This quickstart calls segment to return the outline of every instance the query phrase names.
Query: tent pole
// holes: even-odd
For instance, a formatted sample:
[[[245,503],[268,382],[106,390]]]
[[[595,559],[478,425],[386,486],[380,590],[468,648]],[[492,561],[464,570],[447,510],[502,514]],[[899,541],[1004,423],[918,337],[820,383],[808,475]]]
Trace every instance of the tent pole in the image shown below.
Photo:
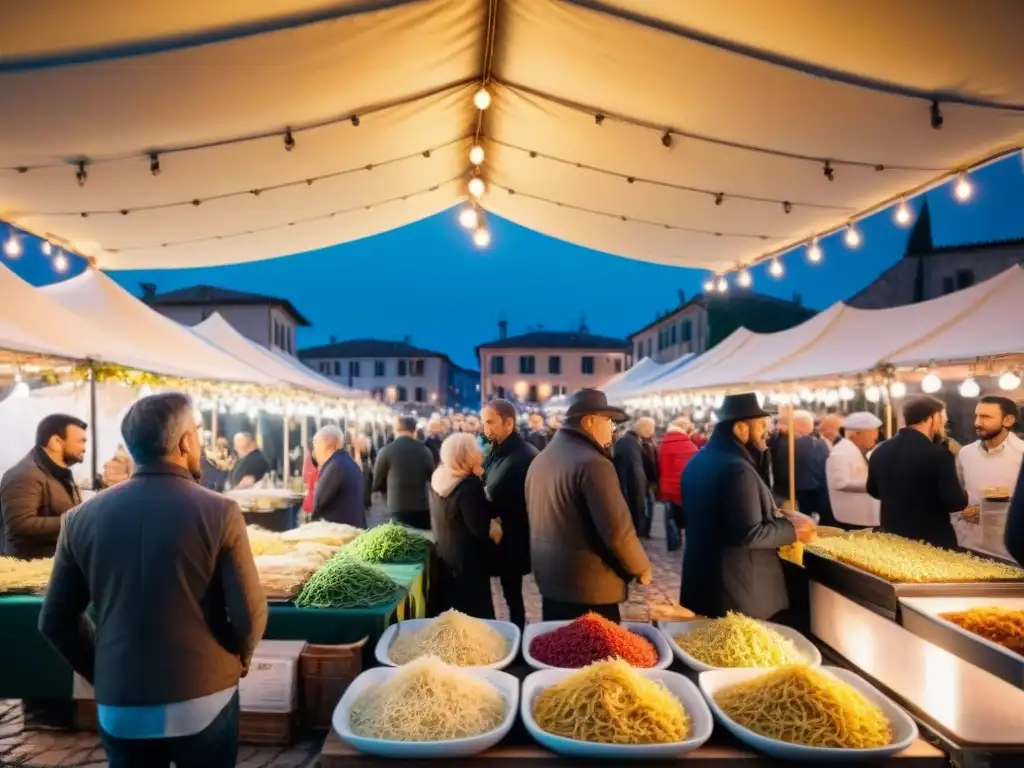
[[[91,480],[90,487],[94,490],[98,490],[97,486],[98,468],[98,453],[99,449],[98,436],[97,409],[96,371],[94,362],[90,362],[89,371],[90,416],[89,420],[91,431],[91,441],[92,445],[91,456]]]
[[[797,511],[795,491],[795,431],[794,408],[790,406],[787,417],[788,429],[787,441],[788,445],[788,469],[789,491],[789,504],[791,513]]]
[[[211,446],[215,444],[218,437],[219,426],[218,421],[219,421],[218,417],[219,403],[215,400],[211,415]]]
[[[285,488],[287,488],[290,480],[290,462],[289,447],[290,429],[289,431],[290,421],[286,414],[282,417],[283,427],[283,471]]]
[[[891,439],[893,432],[893,413],[891,400],[887,400],[885,406],[885,433],[886,439]]]

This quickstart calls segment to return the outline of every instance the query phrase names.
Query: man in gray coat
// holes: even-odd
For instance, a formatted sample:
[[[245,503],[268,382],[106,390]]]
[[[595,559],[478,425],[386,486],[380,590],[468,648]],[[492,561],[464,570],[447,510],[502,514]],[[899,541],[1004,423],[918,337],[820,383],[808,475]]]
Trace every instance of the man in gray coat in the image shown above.
[[[239,704],[237,686],[266,627],[267,604],[259,582],[241,512],[236,502],[199,486],[201,447],[191,402],[184,394],[170,393],[143,398],[132,407],[121,425],[125,443],[138,467],[134,476],[89,500],[64,517],[53,571],[39,621],[40,632],[82,677],[95,687],[100,735],[112,767],[127,768],[227,768],[237,763]],[[95,610],[95,625],[85,612],[91,603]]]
[[[643,585],[651,583],[652,573],[650,563],[638,537],[609,453],[615,424],[628,420],[623,410],[610,406],[603,392],[587,388],[573,395],[564,423],[545,450],[534,459],[526,476],[526,500],[529,519],[532,567],[541,596],[543,620],[571,620],[591,610],[618,622],[619,604],[627,599],[627,584],[634,580]]]
[[[374,466],[373,491],[385,493],[389,514],[393,521],[426,531],[431,529],[428,488],[436,463],[430,449],[416,438],[416,420],[411,417],[400,417],[397,423],[395,440],[381,450]]]

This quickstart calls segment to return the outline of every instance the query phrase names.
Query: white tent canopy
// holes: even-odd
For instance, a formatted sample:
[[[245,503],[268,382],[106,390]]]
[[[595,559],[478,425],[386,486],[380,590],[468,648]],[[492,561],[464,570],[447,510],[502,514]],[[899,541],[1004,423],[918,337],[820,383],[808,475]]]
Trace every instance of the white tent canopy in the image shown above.
[[[151,309],[104,274],[91,269],[71,279],[41,288],[42,292],[90,323],[140,349],[146,350],[160,359],[158,372],[205,380],[243,382],[265,385],[277,385],[283,383],[260,368],[224,352],[192,334],[189,329]]]
[[[676,359],[663,363],[655,363],[632,377],[627,381],[621,382],[621,386],[617,386],[614,395],[616,399],[621,401],[646,388],[651,386],[656,382],[677,372],[698,358],[693,354],[686,354]],[[629,371],[634,371],[651,358],[646,358]]]
[[[663,364],[658,363],[649,357],[645,357],[628,369],[617,375],[603,385],[601,389],[610,400],[620,398],[623,392],[627,392],[638,383],[654,376],[664,368]]]
[[[18,107],[0,128],[0,217],[115,269],[193,267],[259,259],[318,248],[392,229],[446,209],[465,198],[470,143],[483,136],[484,208],[545,234],[607,252],[670,264],[729,270],[838,227],[859,214],[1024,143],[1024,45],[1024,4],[1010,0],[983,2],[888,0],[809,4],[804,0],[651,3],[647,0],[262,0],[228,4],[181,0],[127,6],[115,0],[57,1],[6,8],[0,34],[0,103]],[[485,78],[494,101],[479,124],[472,94]],[[54,119],[55,103],[74,120]],[[75,181],[81,160],[84,185]]]
[[[250,366],[264,371],[275,379],[293,386],[301,387],[321,394],[337,397],[351,397],[355,391],[337,385],[316,375],[312,370],[303,370],[251,341],[235,329],[219,313],[215,313],[208,318],[190,329],[184,329],[198,340],[207,342],[218,349],[243,361]]]
[[[690,377],[719,365],[731,359],[752,340],[762,338],[761,334],[755,334],[743,328],[739,328],[718,344],[684,366],[645,384],[630,394],[631,397],[669,391],[673,391],[685,388],[681,383]]]

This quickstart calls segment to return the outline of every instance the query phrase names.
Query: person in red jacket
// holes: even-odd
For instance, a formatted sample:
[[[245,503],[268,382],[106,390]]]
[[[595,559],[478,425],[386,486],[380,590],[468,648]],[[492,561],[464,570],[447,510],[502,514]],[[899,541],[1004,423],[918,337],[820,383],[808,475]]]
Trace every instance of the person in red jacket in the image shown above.
[[[662,442],[659,463],[659,497],[666,505],[666,515],[673,520],[681,531],[684,527],[683,512],[681,505],[681,475],[687,463],[697,453],[698,448],[690,437],[693,427],[692,423],[684,417],[680,417],[671,423]]]

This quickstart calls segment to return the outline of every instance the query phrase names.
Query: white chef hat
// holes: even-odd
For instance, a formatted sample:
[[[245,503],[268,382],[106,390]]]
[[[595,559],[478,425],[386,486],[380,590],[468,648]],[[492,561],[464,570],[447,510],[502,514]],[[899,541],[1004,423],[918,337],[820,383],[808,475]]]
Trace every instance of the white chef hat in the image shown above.
[[[872,413],[864,411],[865,412],[856,412],[847,416],[844,421],[844,429],[851,431],[855,431],[877,429],[882,426],[882,421]]]

